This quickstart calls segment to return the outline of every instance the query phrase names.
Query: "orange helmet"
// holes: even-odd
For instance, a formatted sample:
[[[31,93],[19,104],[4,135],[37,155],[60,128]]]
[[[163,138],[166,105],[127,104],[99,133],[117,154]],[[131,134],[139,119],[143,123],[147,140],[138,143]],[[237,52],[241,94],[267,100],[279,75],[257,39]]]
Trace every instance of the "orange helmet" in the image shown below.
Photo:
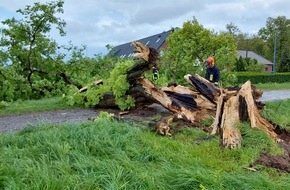
[[[214,65],[214,58],[212,57],[208,57],[207,62],[209,65]]]

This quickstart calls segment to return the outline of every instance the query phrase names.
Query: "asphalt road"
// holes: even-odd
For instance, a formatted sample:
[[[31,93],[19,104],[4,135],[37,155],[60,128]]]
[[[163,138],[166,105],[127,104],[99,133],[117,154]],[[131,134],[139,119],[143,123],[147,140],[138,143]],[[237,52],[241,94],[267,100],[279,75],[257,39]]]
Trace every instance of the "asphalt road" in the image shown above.
[[[264,91],[262,97],[259,99],[261,102],[274,101],[288,99],[290,99],[290,90],[272,90],[270,91]]]

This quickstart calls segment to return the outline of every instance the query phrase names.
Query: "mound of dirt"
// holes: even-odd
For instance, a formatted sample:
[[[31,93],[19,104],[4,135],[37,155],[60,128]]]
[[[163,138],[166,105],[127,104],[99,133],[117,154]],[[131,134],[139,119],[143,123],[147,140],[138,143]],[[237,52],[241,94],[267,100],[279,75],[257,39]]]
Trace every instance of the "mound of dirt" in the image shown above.
[[[263,165],[269,167],[275,168],[282,172],[286,172],[290,173],[290,161],[289,154],[275,156],[267,154],[262,154],[251,166],[259,165]]]

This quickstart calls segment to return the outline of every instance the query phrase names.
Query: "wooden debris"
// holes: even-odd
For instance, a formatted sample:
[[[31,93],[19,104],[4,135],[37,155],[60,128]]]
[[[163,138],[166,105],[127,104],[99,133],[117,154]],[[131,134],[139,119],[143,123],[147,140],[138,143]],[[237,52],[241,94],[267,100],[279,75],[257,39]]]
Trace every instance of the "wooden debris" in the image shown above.
[[[121,111],[123,112],[119,112],[118,115],[120,116],[125,115],[130,113],[130,111]]]
[[[104,83],[103,82],[102,80],[97,80],[91,84],[89,84],[81,88],[76,92],[79,93],[86,91],[89,87],[93,85],[97,86]]]
[[[134,41],[133,43],[132,41],[132,45],[136,48],[135,49],[134,57],[139,58],[141,58],[148,62],[149,60],[149,55],[150,51],[148,47],[139,42]]]
[[[240,92],[239,90],[239,95],[245,98],[247,105],[248,116],[250,120],[251,126],[253,128],[258,128],[264,131],[269,134],[270,137],[277,140],[277,135],[274,131],[274,126],[268,121],[261,116],[253,98],[252,93],[251,83],[252,82],[248,81],[246,83],[242,85]]]
[[[271,137],[279,141],[277,135],[274,131],[274,126],[260,115],[259,110],[262,106],[258,106],[257,99],[262,96],[262,91],[252,88],[250,81],[248,81],[240,87],[227,88],[217,87],[199,75],[187,75],[183,77],[194,88],[190,88],[178,85],[174,85],[160,88],[156,87],[154,83],[144,77],[144,73],[156,66],[158,57],[158,53],[154,48],[149,48],[138,42],[133,42],[136,52],[134,56],[140,58],[127,72],[127,79],[131,86],[127,93],[132,96],[142,105],[150,103],[158,103],[174,114],[163,118],[157,123],[156,130],[158,134],[171,136],[169,124],[172,120],[177,117],[192,123],[197,123],[208,118],[215,117],[213,121],[211,134],[218,133],[221,137],[222,145],[226,148],[237,148],[241,147],[241,134],[238,128],[240,121],[250,120],[251,127],[255,127],[265,131]],[[108,92],[101,101],[98,106],[103,106],[114,105],[114,96]],[[88,87],[85,87],[79,90],[84,91]],[[96,81],[96,85],[100,84],[100,81]],[[125,112],[121,114],[127,114]]]

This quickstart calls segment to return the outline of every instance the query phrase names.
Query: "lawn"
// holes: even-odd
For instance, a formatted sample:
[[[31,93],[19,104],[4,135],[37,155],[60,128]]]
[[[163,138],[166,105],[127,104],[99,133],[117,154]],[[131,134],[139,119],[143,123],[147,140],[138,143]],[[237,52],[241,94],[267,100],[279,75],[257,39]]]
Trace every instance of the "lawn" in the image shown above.
[[[44,111],[52,111],[56,110],[73,109],[78,107],[76,106],[70,106],[63,101],[61,97],[53,97],[51,98],[46,98],[38,100],[31,100],[10,102],[0,102],[0,115],[18,114],[23,113],[28,113]]]
[[[160,136],[146,127],[146,123],[122,122],[113,119],[106,112],[95,120],[76,124],[54,124],[30,127],[18,132],[0,134],[0,189],[139,189],[216,189],[290,189],[290,174],[277,171],[277,169],[256,165],[256,173],[247,169],[262,153],[281,154],[283,150],[262,131],[250,128],[249,123],[243,123],[239,125],[242,135],[242,147],[237,150],[223,149],[220,145],[218,136],[212,137],[202,130],[189,127],[175,133],[173,137],[166,137]],[[1,114],[10,113],[21,113],[29,111],[37,111],[63,109],[71,108],[63,103],[60,98],[52,98],[35,101],[28,101],[9,103],[1,108]],[[261,113],[266,118],[288,130],[290,126],[290,100],[279,101],[266,103],[266,108]]]
[[[260,89],[265,90],[284,90],[289,89],[290,91],[290,84],[289,82],[287,83],[271,83],[257,84],[253,85]]]
[[[114,189],[162,189],[166,190],[187,189],[239,189],[290,189],[290,175],[286,173],[281,173],[273,169],[257,165],[258,172],[254,172],[246,169],[259,155],[262,150],[268,150],[273,153],[279,153],[279,147],[261,131],[250,128],[248,124],[240,125],[243,136],[243,148],[236,150],[224,149],[220,147],[218,137],[208,139],[208,134],[196,128],[186,128],[170,138],[157,135],[150,130],[138,127],[131,123],[113,121],[108,117],[103,116],[93,121],[80,124],[47,125],[42,127],[31,127],[16,133],[0,134],[0,189],[7,189]]]

